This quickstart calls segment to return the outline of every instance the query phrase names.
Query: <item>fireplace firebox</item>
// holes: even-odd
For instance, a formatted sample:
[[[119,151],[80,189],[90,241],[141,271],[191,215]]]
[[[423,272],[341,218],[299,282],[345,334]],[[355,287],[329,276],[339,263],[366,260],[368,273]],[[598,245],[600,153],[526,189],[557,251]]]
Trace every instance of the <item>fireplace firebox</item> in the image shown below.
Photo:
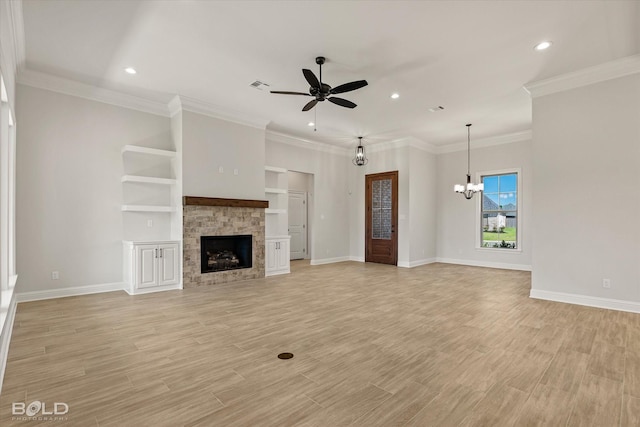
[[[201,246],[201,273],[206,273],[247,268],[252,268],[252,235],[233,235],[231,236],[201,236],[200,240]]]

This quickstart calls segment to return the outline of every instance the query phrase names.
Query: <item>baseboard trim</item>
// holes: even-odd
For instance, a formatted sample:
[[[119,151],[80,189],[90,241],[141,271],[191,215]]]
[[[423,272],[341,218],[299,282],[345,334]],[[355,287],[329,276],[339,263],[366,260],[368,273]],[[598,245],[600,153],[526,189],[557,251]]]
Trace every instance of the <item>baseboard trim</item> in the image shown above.
[[[269,277],[286,274],[290,274],[290,269],[285,269],[287,270],[282,270],[273,272],[265,273],[265,277]]]
[[[349,256],[349,261],[360,262],[365,262],[365,261],[364,257],[357,257],[351,256],[350,258]]]
[[[531,289],[530,296],[532,298],[557,302],[566,303],[599,308],[630,312],[636,313],[640,313],[640,302],[627,301],[621,300],[574,294],[551,291]]]
[[[313,259],[310,261],[310,265],[319,265],[335,263],[347,261],[351,261],[351,257],[347,256],[343,257],[328,258],[320,259]]]
[[[435,262],[453,264],[481,267],[501,269],[515,270],[524,271],[532,271],[531,265],[525,265],[505,263],[491,262],[483,261],[467,260],[463,260],[446,258],[442,258],[438,257]]]
[[[124,290],[126,283],[120,282],[94,285],[90,285],[41,291],[22,292],[17,294],[17,303],[67,297],[115,291]]]
[[[431,264],[437,262],[437,258],[429,258],[425,259],[406,262],[398,262],[398,267],[408,268],[412,268],[420,266],[425,265]]]
[[[126,286],[123,290],[128,294],[133,296],[136,295],[146,294],[165,291],[175,290],[179,290],[183,289],[182,284],[178,284],[152,288],[145,288],[133,291],[132,293]]]
[[[0,332],[0,393],[1,393],[6,366],[7,362],[10,343],[17,306],[17,296],[14,291],[8,306],[5,321]]]

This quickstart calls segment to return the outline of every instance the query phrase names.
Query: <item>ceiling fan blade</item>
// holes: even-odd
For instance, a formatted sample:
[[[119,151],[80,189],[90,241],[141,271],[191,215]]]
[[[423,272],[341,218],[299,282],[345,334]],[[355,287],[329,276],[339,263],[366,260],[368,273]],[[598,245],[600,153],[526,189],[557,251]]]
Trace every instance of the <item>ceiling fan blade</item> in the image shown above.
[[[312,87],[316,88],[320,88],[320,82],[312,71],[308,69],[302,69],[303,74],[305,78],[310,85]]]
[[[270,93],[277,94],[297,95],[311,96],[313,96],[307,93],[298,92],[286,91],[270,91]]]
[[[354,108],[358,105],[357,104],[342,98],[332,97],[331,98],[327,98],[327,100],[337,105],[339,105],[348,108]]]
[[[352,91],[363,87],[368,85],[368,82],[365,80],[358,80],[360,81],[355,81],[343,84],[331,89],[330,92],[332,94],[337,94]]]
[[[303,107],[302,111],[307,111],[313,108],[318,102],[318,101],[316,98],[308,103]]]

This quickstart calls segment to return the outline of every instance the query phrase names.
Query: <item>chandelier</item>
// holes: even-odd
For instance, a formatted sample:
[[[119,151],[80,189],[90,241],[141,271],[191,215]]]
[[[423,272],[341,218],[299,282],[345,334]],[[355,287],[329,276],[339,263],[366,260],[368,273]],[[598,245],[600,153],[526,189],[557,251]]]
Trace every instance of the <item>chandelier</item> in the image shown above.
[[[460,193],[464,195],[466,199],[471,199],[474,193],[483,191],[484,187],[484,183],[474,184],[471,182],[470,169],[470,128],[473,124],[467,124],[468,136],[468,165],[466,179],[466,185],[454,185],[454,192]]]

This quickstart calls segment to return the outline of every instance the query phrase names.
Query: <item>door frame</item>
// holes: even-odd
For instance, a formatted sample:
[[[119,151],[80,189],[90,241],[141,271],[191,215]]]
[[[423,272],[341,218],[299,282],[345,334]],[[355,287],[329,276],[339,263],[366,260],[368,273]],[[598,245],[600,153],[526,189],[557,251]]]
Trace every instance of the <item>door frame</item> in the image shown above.
[[[372,262],[372,246],[370,237],[372,234],[372,217],[371,213],[372,201],[372,194],[371,189],[372,181],[383,179],[392,179],[392,247],[393,265],[397,266],[398,254],[398,171],[392,171],[365,175],[365,262]]]

